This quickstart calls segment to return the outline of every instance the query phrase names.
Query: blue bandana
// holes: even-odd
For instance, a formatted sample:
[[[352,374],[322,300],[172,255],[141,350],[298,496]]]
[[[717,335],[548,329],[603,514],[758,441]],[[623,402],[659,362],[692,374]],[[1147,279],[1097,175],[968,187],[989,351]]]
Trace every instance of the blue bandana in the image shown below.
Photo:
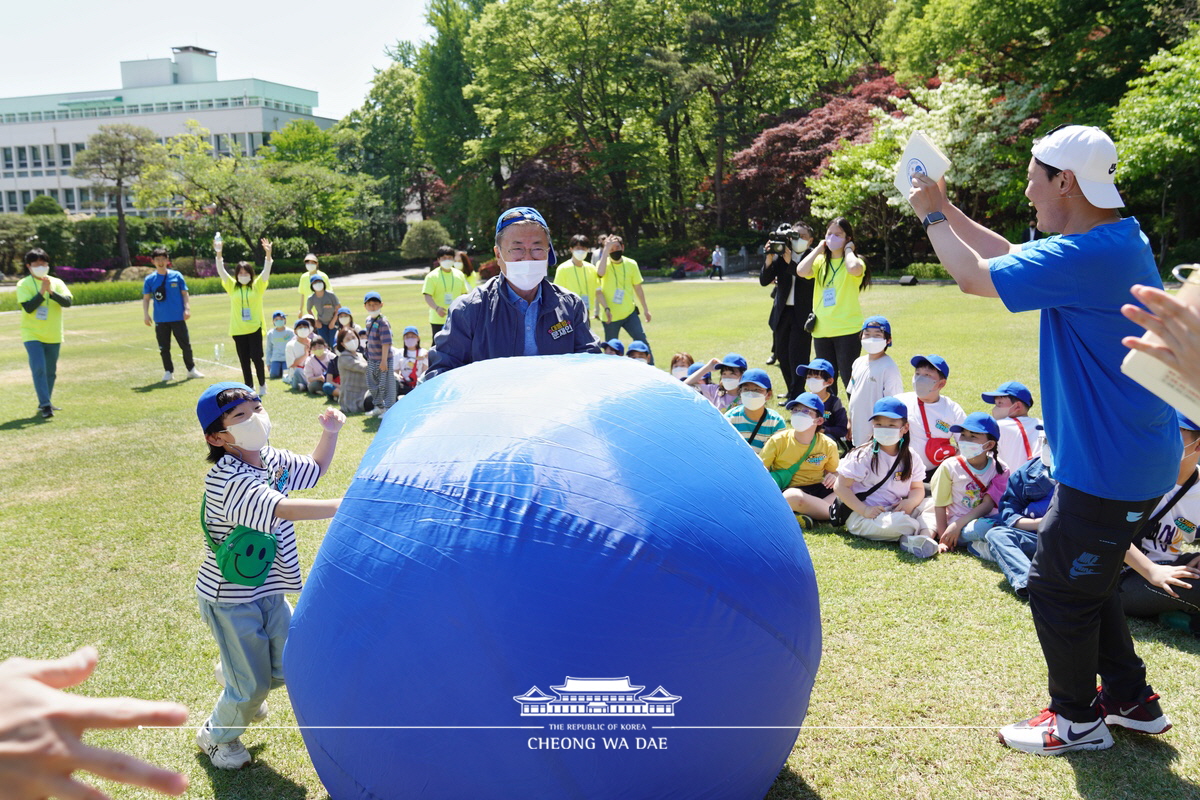
[[[497,237],[506,227],[519,222],[534,222],[541,226],[546,232],[548,240],[550,236],[549,227],[542,214],[532,207],[513,207],[501,213],[497,220],[495,231]],[[552,242],[549,246],[548,264],[553,267],[557,261]]]

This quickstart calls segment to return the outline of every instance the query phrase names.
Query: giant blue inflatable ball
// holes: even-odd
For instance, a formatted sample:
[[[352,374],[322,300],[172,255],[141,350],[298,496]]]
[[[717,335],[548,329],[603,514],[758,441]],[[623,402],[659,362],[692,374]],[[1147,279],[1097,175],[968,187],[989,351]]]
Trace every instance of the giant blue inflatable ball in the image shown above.
[[[494,359],[450,371],[422,385],[388,412],[324,538],[296,611],[283,660],[290,694],[313,764],[331,797],[551,800],[762,798],[782,768],[803,721],[821,654],[818,597],[813,568],[796,521],[758,457],[706,399],[661,371],[625,358],[595,355]]]

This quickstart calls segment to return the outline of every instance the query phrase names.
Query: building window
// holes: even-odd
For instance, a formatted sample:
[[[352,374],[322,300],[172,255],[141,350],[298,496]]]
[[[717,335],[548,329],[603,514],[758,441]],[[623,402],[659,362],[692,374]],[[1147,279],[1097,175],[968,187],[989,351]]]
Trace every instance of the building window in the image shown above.
[[[214,106],[214,101],[211,99],[204,99],[199,101],[199,105],[200,109],[212,109]]]
[[[76,211],[75,198],[75,189],[63,189],[64,199],[64,206],[67,210]]]
[[[28,206],[31,202],[32,198],[30,190],[23,190],[20,192],[21,196],[21,208],[23,209]]]
[[[75,156],[78,157],[78,154],[86,149],[86,143],[74,143],[73,146]]]
[[[56,189],[50,189],[47,193],[57,202],[61,204],[59,195],[59,191]]]
[[[42,167],[41,146],[30,146],[30,151],[32,164],[31,166],[36,169]]]
[[[245,103],[244,102],[244,98],[233,98],[230,103],[232,107],[243,107]]]
[[[56,166],[55,154],[53,145],[44,145],[45,163],[47,167],[52,167]]]
[[[72,164],[71,147],[69,144],[59,144],[59,156],[62,166],[67,167]]]
[[[17,202],[17,191],[6,191],[7,209],[8,213],[19,213],[19,208]]]
[[[18,169],[28,169],[28,157],[27,148],[23,146],[16,147],[17,154]]]
[[[14,155],[14,148],[10,147],[3,147],[3,168],[6,170],[12,170],[15,168]]]
[[[229,101],[226,97],[221,99],[217,99],[215,102],[217,108],[229,108]]]

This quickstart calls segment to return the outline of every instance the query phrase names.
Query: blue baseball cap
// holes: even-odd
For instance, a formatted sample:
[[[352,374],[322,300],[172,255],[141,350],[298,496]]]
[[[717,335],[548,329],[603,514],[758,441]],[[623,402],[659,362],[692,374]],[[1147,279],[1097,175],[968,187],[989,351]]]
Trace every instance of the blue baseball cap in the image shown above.
[[[349,315],[353,315],[351,311],[347,306],[343,306],[338,309],[336,313],[340,315],[340,314],[344,313]]]
[[[605,343],[610,349],[614,350],[620,355],[624,355],[625,349],[623,343],[617,338],[609,340]]]
[[[772,386],[770,378],[766,371],[761,369],[756,368],[747,370],[741,377],[741,383],[751,383],[767,390],[771,390]]]
[[[521,222],[532,222],[538,224],[545,230],[549,242],[550,230],[548,224],[542,214],[532,207],[513,207],[502,212],[497,219],[495,230],[497,236],[510,225]],[[548,247],[548,264],[553,265],[558,263],[552,243]]]
[[[803,392],[787,402],[785,406],[786,410],[791,410],[798,406],[803,406],[814,410],[823,415],[825,412],[825,407],[823,402],[815,393],[807,392]]]
[[[1200,431],[1200,427],[1198,427],[1196,423],[1192,421],[1181,412],[1177,411],[1178,425],[1181,429],[1185,429],[1191,431]]]
[[[1027,408],[1033,406],[1033,398],[1028,388],[1020,382],[1014,381],[1002,383],[995,391],[982,393],[981,397],[983,401],[994,404],[998,397],[1006,396],[1023,402]]]
[[[275,310],[272,315],[272,319],[279,318],[277,317],[282,317],[286,318],[287,314],[282,310]]]
[[[649,349],[646,343],[640,340],[633,340],[628,347],[628,352],[631,353],[636,352],[649,353]]]
[[[881,329],[889,339],[892,334],[889,321],[883,316],[876,315],[867,318],[862,325],[862,331],[872,327],[877,327]]]
[[[974,412],[966,416],[962,424],[950,426],[950,433],[959,433],[966,431],[988,435],[998,441],[1000,434],[998,423],[987,412]]]
[[[939,372],[943,378],[948,378],[949,372],[949,368],[945,359],[938,355],[931,354],[913,356],[910,362],[913,367],[918,367],[924,365],[930,366]]]
[[[254,390],[244,384],[234,381],[218,382],[210,386],[202,393],[197,403],[196,412],[202,431],[220,419],[223,414],[244,402],[259,399]],[[230,389],[241,389],[251,393],[251,398],[241,398],[222,405],[218,404],[217,397],[223,392]]]
[[[313,283],[318,282],[327,283],[326,278],[321,275],[315,274],[310,277],[310,288]]]
[[[419,335],[419,331],[417,327],[412,325],[404,327],[403,334],[413,333]]]
[[[828,360],[822,359],[816,359],[809,364],[801,364],[796,367],[796,374],[803,377],[809,370],[821,372],[829,378],[833,378],[835,374],[833,365]]]
[[[882,398],[875,403],[872,410],[871,417],[880,416],[907,421],[908,415],[908,410],[904,403],[895,397],[889,396]]]
[[[363,300],[364,304],[368,302],[373,300],[378,301],[382,303],[381,295],[378,292],[372,291],[365,294]]]
[[[724,358],[715,365],[716,368],[727,368],[745,371],[748,366],[748,362],[744,357],[736,353],[728,353]]]

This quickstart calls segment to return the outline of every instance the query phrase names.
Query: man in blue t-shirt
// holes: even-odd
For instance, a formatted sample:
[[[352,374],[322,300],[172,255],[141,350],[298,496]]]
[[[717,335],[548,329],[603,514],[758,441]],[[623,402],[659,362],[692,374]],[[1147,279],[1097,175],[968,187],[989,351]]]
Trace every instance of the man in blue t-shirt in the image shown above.
[[[1011,312],[1040,310],[1040,369],[1046,437],[1054,452],[1053,476],[1059,487],[1041,524],[1028,584],[1031,611],[1049,672],[1050,707],[1032,719],[1000,729],[1001,741],[1021,751],[1048,754],[1110,747],[1109,725],[1160,734],[1171,726],[1146,678],[1145,667],[1134,648],[1115,589],[1126,551],[1161,496],[1173,486],[1182,447],[1170,406],[1121,373],[1122,338],[1140,332],[1120,311],[1134,283],[1162,287],[1149,243],[1134,218],[1122,219],[1116,209],[1124,205],[1113,181],[1118,157],[1112,140],[1098,128],[1073,125],[1058,128],[1033,143],[1025,193],[1036,210],[1038,230],[1061,234],[1016,245],[971,220],[946,200],[944,185],[915,174],[909,200],[923,224],[939,259],[965,293],[1000,298]]]
[[[186,320],[190,318],[190,299],[186,282],[182,274],[176,270],[168,269],[169,254],[165,246],[152,249],[151,258],[156,270],[145,278],[143,288],[143,301],[144,322],[146,326],[154,326],[164,371],[163,382],[170,381],[173,377],[174,368],[170,351],[170,341],[173,334],[180,348],[188,377],[197,378],[204,376],[195,367]],[[153,300],[153,318],[149,309]]]

